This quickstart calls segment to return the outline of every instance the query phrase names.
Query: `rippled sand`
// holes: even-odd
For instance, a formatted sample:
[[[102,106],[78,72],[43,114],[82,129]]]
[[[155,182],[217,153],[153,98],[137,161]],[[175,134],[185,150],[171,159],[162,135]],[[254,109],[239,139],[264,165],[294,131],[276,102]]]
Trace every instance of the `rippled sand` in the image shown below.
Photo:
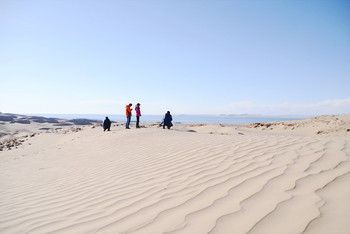
[[[180,125],[171,130],[164,130],[153,124],[145,128],[125,130],[122,126],[112,127],[112,132],[103,132],[101,128],[83,127],[81,131],[43,133],[29,139],[15,149],[0,152],[0,233],[210,233],[349,233],[350,201],[350,137],[284,134],[248,129],[244,127],[216,125]]]

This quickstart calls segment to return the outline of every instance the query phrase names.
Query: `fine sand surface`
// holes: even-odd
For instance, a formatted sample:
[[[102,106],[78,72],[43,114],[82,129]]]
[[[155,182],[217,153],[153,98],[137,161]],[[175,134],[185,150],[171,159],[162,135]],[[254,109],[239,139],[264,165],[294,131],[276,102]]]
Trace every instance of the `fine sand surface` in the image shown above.
[[[312,233],[350,234],[350,130],[350,116],[324,116],[301,121],[253,125],[215,124],[177,124],[170,130],[160,128],[156,123],[142,123],[143,128],[126,130],[122,123],[114,123],[110,132],[104,132],[100,126],[70,126],[44,131],[31,137],[18,136],[20,144],[0,150],[0,233],[199,233],[255,233],[259,234]],[[8,122],[3,124],[9,133],[13,126]]]

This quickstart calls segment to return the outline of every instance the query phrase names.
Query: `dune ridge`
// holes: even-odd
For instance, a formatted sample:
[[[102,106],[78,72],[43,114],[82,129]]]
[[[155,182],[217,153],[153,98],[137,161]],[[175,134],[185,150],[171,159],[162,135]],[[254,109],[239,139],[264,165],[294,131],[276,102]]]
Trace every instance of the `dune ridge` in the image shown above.
[[[242,127],[219,125],[176,125],[174,130],[164,130],[149,124],[145,128],[126,130],[121,126],[114,125],[111,132],[103,132],[100,128],[84,125],[80,131],[42,133],[30,138],[15,149],[0,152],[1,191],[0,196],[0,233],[7,233],[278,233],[348,233],[350,226],[347,219],[350,214],[349,196],[350,168],[350,139],[346,137],[310,135],[280,134]]]

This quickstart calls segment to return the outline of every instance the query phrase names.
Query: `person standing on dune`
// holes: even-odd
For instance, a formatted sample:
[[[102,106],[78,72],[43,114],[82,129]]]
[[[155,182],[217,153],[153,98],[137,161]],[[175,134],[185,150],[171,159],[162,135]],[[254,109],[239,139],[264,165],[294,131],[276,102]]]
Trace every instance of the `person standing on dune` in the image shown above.
[[[105,132],[106,130],[110,131],[111,123],[111,122],[108,117],[106,117],[103,123],[103,127]]]
[[[129,127],[131,119],[132,114],[132,110],[131,108],[132,104],[130,102],[130,104],[126,106],[126,114],[127,120],[126,125],[126,129],[130,129]]]
[[[140,103],[137,103],[135,108],[136,114],[136,121],[137,119],[136,124],[136,128],[140,128],[139,123],[140,118],[141,114],[140,107]]]

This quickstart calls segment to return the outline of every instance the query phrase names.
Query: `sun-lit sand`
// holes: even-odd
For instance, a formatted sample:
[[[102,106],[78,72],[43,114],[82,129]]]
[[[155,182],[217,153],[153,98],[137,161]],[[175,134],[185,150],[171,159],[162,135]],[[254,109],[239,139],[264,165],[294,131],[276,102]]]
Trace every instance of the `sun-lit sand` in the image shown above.
[[[342,116],[323,116],[301,121],[281,122],[248,125],[228,124],[177,124],[170,130],[160,128],[156,123],[141,123],[143,128],[126,130],[122,122],[114,123],[110,132],[104,132],[98,125],[56,127],[57,123],[12,123],[0,120],[0,130],[3,134],[0,141],[4,142],[15,136],[17,144],[4,145],[0,154],[0,233],[197,233],[255,233],[259,234],[314,233],[350,233],[350,115]]]

